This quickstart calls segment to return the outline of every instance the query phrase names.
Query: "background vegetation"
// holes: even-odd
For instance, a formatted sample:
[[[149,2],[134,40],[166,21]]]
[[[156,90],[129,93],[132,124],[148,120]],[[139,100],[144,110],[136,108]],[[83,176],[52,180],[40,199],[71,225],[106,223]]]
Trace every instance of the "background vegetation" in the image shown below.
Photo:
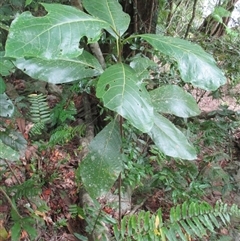
[[[176,1],[154,0],[146,6],[145,1],[119,1],[112,0],[60,1],[8,0],[1,3],[0,14],[0,118],[0,216],[0,240],[189,240],[239,240],[239,195],[238,134],[239,118],[238,98],[239,82],[239,27],[236,19],[234,27],[230,28],[231,14],[238,1],[219,1],[213,4],[212,13],[205,18],[204,1],[180,0]],[[209,108],[204,109],[202,104],[207,98]],[[213,106],[214,101],[218,101],[219,105]]]

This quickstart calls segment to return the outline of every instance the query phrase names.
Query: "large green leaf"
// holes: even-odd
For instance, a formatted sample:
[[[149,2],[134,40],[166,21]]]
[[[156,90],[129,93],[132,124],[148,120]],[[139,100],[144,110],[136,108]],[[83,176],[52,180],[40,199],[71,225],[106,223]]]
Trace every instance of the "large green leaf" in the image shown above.
[[[195,116],[201,113],[196,102],[192,95],[188,93],[178,86],[174,85],[166,85],[161,87],[160,87],[150,92],[150,94],[152,101],[154,107],[156,111],[166,113],[173,114],[177,116],[186,118],[191,116]]]
[[[90,54],[89,52],[83,51],[82,55],[78,56],[77,58],[71,59],[64,58],[56,60],[57,59],[49,60],[37,58],[27,58],[29,59],[19,58],[14,62],[17,67],[30,76],[36,79],[47,81],[54,84],[65,83],[89,77],[100,75],[103,71],[101,66],[95,57]]]
[[[48,14],[42,17],[33,17],[29,12],[25,12],[15,18],[10,27],[8,38],[6,44],[6,56],[18,58],[21,57],[36,57],[48,59],[75,58],[83,52],[79,47],[79,40],[86,35],[89,41],[96,41],[99,37],[101,33],[101,29],[109,27],[107,23],[102,20],[93,17],[73,7],[59,4],[42,4],[45,8]]]
[[[84,185],[87,191],[92,198],[96,198],[109,191],[118,177],[123,167],[122,163],[121,144],[121,139],[120,135],[119,126],[116,121],[112,121],[96,136],[90,144],[89,148],[89,152],[85,159],[81,162],[80,167],[80,175],[82,179]]]
[[[138,35],[149,43],[156,49],[161,52],[169,56],[174,58],[177,62],[181,77],[185,82],[189,82],[196,86],[206,90],[216,90],[220,86],[226,83],[226,79],[222,72],[216,65],[216,63],[212,56],[204,51],[199,45],[192,43],[188,41],[176,38],[159,35],[151,34]]]
[[[111,27],[107,28],[107,30],[111,35],[116,36],[122,36],[128,28],[130,21],[130,16],[124,12],[122,11],[122,7],[118,2],[117,0],[100,0],[102,1],[96,0],[83,0],[83,4],[85,9],[91,14],[109,23]]]
[[[0,134],[0,140],[6,145],[19,152],[24,151],[27,145],[27,142],[22,135],[22,134],[16,131],[12,130],[7,130],[5,131],[1,131]]]
[[[9,98],[5,93],[1,94],[0,95],[0,117],[11,117],[13,115],[14,111],[14,106],[12,102]]]
[[[187,140],[183,133],[172,124],[169,120],[162,116],[156,113],[155,116],[154,125],[150,132],[148,133],[158,148],[165,154],[172,157],[190,160],[194,160],[196,157],[196,153],[194,148]]]
[[[124,64],[116,64],[106,69],[99,79],[96,92],[98,98],[102,98],[105,107],[117,112],[119,114],[130,121],[131,124],[140,130],[144,132],[149,132],[153,125],[153,108],[150,103],[151,103],[149,94],[144,87],[137,77],[135,71],[128,66]]]
[[[12,71],[13,73],[14,67],[14,66],[12,62],[4,57],[5,52],[3,51],[1,51],[0,54],[0,75],[4,76],[8,76]]]
[[[132,60],[130,63],[130,67],[134,69],[136,72],[137,76],[140,80],[144,80],[152,78],[151,77],[150,73],[148,69],[151,68],[156,67],[157,65],[155,62],[146,57],[142,57],[138,55],[136,55]]]
[[[0,141],[0,159],[5,159],[9,161],[18,161],[20,157],[20,153],[17,151],[16,151],[9,146],[8,146],[1,141],[1,138]]]

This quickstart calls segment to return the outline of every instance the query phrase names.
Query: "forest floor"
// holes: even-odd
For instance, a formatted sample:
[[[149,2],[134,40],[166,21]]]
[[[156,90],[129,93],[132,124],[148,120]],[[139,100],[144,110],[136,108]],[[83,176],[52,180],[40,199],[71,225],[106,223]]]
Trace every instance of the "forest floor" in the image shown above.
[[[18,162],[5,161],[0,163],[0,170],[2,174],[0,178],[0,186],[7,188],[11,188],[24,182],[33,176],[36,176],[36,182],[39,180],[44,181],[40,192],[34,199],[20,198],[16,200],[16,205],[19,209],[20,215],[32,215],[33,212],[39,219],[39,223],[35,223],[34,225],[38,232],[39,236],[34,240],[59,241],[75,241],[79,240],[73,234],[78,233],[84,234],[84,225],[80,216],[74,217],[70,211],[69,206],[77,204],[78,206],[80,201],[79,194],[79,187],[76,183],[75,173],[80,161],[79,159],[80,153],[78,140],[74,139],[70,142],[64,145],[56,145],[54,148],[41,151],[36,148],[29,138],[28,143],[28,147],[23,158]],[[219,105],[226,104],[234,111],[240,111],[240,107],[234,98],[227,94],[221,100],[217,99],[213,99],[207,93],[197,92],[193,92],[197,100],[200,98],[199,105],[203,112],[209,112],[218,109]],[[139,208],[147,210],[155,211],[159,208],[170,211],[169,210],[173,204],[164,193],[161,189],[156,190],[150,194],[146,200]],[[223,157],[219,162],[221,167],[233,176],[231,180],[240,181],[240,171],[239,157],[240,153],[237,147],[232,146],[232,160],[227,160]],[[214,204],[218,200],[223,200],[230,204],[235,203],[240,205],[240,193],[238,193],[239,188],[235,188],[234,190],[223,193],[219,191],[213,191],[206,193],[204,200]],[[14,223],[10,217],[11,207],[7,199],[0,192],[0,228],[3,227],[8,231],[9,241],[11,239],[9,230]],[[222,234],[231,235],[234,241],[240,240],[238,232],[233,232],[234,228],[230,230],[225,228],[218,231]],[[104,204],[102,210],[113,217],[116,217],[118,211],[111,208]],[[22,124],[16,123],[8,123],[18,128],[23,134],[28,127],[26,123],[21,129]],[[41,212],[36,209],[37,203],[44,201],[45,206]],[[30,240],[26,231],[21,231],[21,240]],[[215,180],[213,185],[222,185],[221,180]],[[213,151],[206,148],[203,152]],[[0,237],[0,241],[8,240]],[[80,100],[75,98],[75,104]],[[198,161],[196,162],[201,162],[201,154]],[[239,87],[233,91],[240,91]],[[22,119],[17,121],[23,122]]]

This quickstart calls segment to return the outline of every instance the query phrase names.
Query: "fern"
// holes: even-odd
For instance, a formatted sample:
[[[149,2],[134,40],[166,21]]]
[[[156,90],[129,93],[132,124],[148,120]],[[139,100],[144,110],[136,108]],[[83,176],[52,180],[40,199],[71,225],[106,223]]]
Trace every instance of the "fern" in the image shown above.
[[[31,136],[40,135],[41,135],[47,123],[50,122],[50,109],[48,105],[46,100],[46,96],[45,96],[42,94],[36,95],[38,94],[33,94],[29,95],[29,101],[31,105],[30,108],[30,118],[34,125],[31,129],[30,134]]]
[[[215,207],[210,206],[208,203],[204,202],[199,204],[194,202],[191,203],[185,202],[181,205],[177,205],[176,207],[171,208],[169,220],[163,222],[163,215],[161,210],[158,210],[156,214],[153,215],[148,212],[142,211],[136,215],[126,216],[121,220],[121,230],[115,224],[114,228],[114,233],[116,240],[140,240],[149,241],[153,240],[174,241],[188,241],[190,237],[196,237],[203,238],[209,231],[213,233],[216,228],[220,228],[222,225],[226,225],[230,223],[230,216],[240,216],[240,211],[236,205],[229,206],[226,204],[219,202],[216,203]]]
[[[45,96],[42,94],[36,95],[38,94],[33,94],[29,95],[29,100],[31,104],[30,110],[31,118],[32,122],[37,123],[39,122],[46,123],[50,121],[50,110],[46,100],[46,96]]]
[[[49,143],[50,145],[63,144],[67,143],[68,142],[72,139],[77,135],[78,135],[82,136],[84,132],[85,128],[85,126],[83,125],[79,125],[75,127],[67,126],[69,125],[63,125],[65,126],[61,126],[56,129],[55,129],[50,138]]]
[[[67,120],[75,120],[75,117],[74,117],[77,113],[77,111],[75,105],[73,101],[65,100],[67,99],[63,99],[54,107],[51,118],[52,120],[52,124],[53,126],[57,124],[58,125],[62,125],[60,124],[66,123]]]
[[[14,197],[16,200],[22,198],[27,198],[31,197],[36,196],[40,193],[41,193],[41,184],[36,184],[36,180],[30,179],[27,180],[21,184],[17,185],[13,185],[15,186],[9,188],[9,192],[14,193]]]

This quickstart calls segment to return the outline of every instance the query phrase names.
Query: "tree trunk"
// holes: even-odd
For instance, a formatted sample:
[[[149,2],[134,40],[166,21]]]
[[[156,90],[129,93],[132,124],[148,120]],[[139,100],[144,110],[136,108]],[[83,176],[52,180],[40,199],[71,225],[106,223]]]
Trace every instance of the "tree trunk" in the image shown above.
[[[119,2],[123,7],[123,11],[129,14],[131,18],[131,21],[129,27],[127,31],[127,36],[130,36],[132,34],[156,33],[156,29],[158,17],[159,1],[160,0],[133,0],[131,1],[127,0],[123,0]],[[123,49],[123,54],[124,58],[127,58],[136,54],[136,51],[132,51],[129,47],[128,45],[125,45]]]
[[[122,0],[121,3],[123,7],[123,10],[131,16],[131,22],[128,31],[127,31],[130,36],[133,33],[154,33],[156,32],[156,28],[158,16],[158,12],[159,0],[131,0],[133,1],[126,0]]]
[[[206,18],[199,28],[199,32],[200,31],[212,37],[220,37],[224,35],[225,33],[226,27],[228,24],[230,20],[231,14],[234,9],[234,5],[240,0],[228,0],[227,2],[222,4],[221,6],[230,12],[230,16],[228,17],[223,17],[222,22],[223,23],[221,23],[217,21],[210,15]]]

